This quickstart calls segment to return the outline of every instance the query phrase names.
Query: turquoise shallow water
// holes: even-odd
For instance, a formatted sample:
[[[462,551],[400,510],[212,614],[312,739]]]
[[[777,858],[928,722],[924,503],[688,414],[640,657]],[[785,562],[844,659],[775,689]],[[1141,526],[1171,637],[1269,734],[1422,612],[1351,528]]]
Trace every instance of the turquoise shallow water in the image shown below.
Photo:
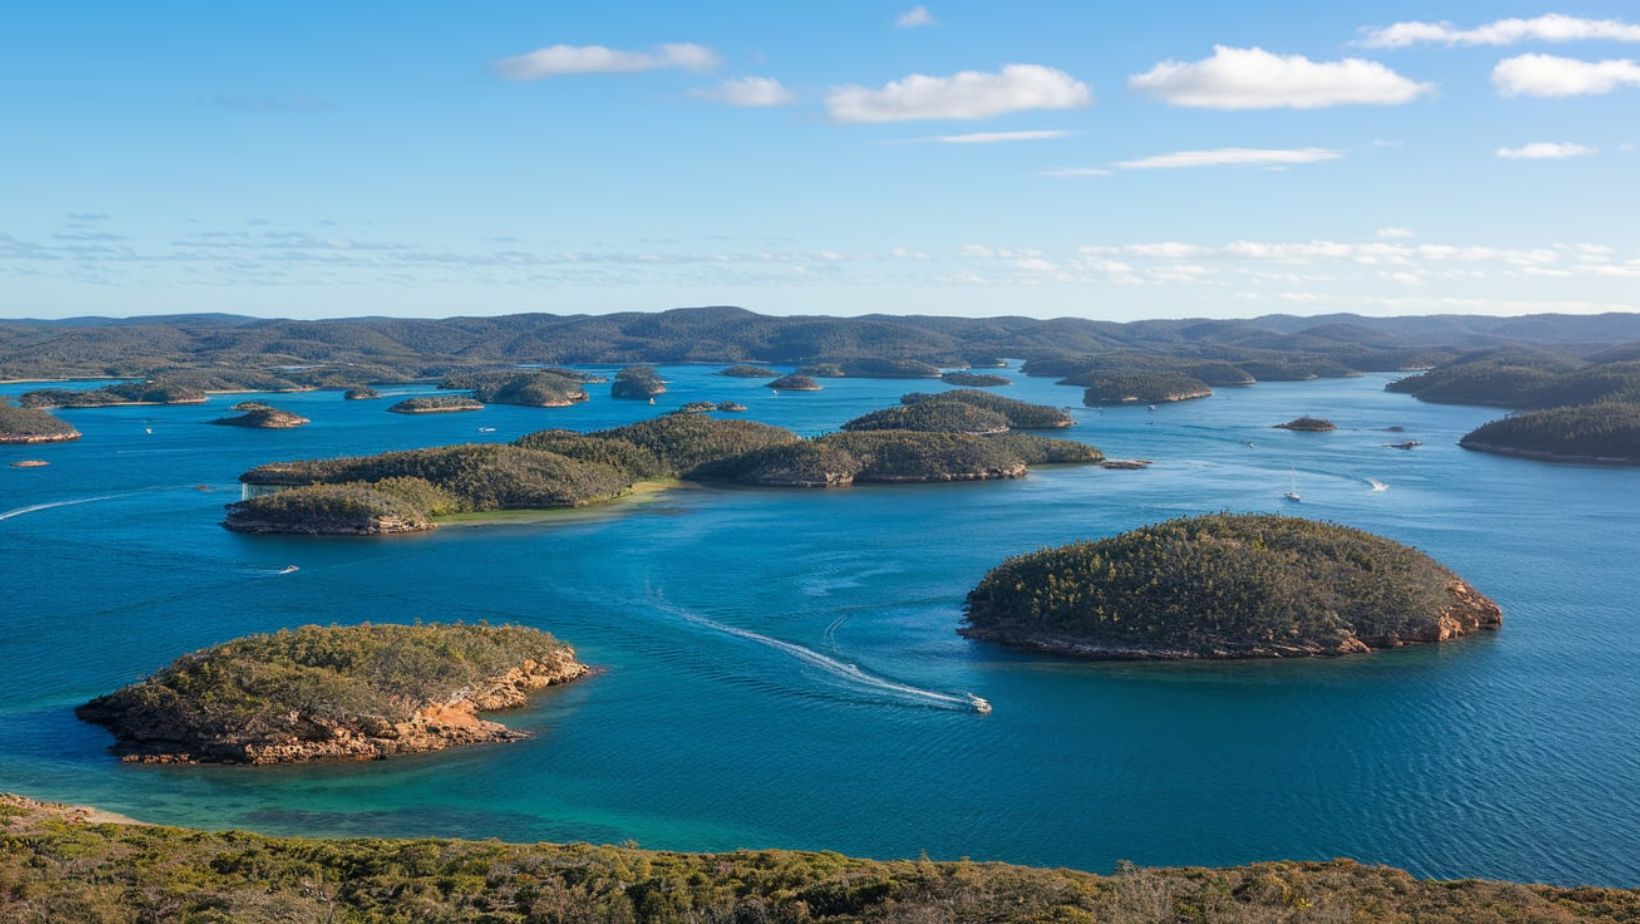
[[[190,407],[64,411],[86,438],[71,445],[0,450],[0,788],[107,807],[153,821],[303,834],[431,834],[518,839],[633,841],[656,849],[823,848],[875,856],[967,857],[1106,869],[1119,859],[1168,865],[1347,856],[1433,874],[1640,886],[1640,470],[1553,466],[1465,453],[1454,441],[1496,410],[1422,404],[1381,390],[1386,377],[1256,386],[1157,411],[1077,409],[1073,437],[1158,463],[1150,470],[1042,469],[1021,482],[797,491],[684,488],[603,512],[544,525],[462,528],[391,540],[309,540],[231,535],[216,525],[243,469],[266,461],[512,437],[546,426],[598,429],[701,398],[743,400],[753,418],[814,434],[936,382],[827,380],[823,393],[772,395],[758,381],[720,378],[708,367],[675,367],[658,407],[607,398],[563,410],[493,407],[471,414],[407,418],[327,391],[269,398],[315,421],[294,432],[205,427],[241,395]],[[1306,502],[1290,511],[1360,526],[1427,549],[1503,604],[1504,630],[1451,645],[1328,662],[1189,665],[1084,664],[1011,653],[956,637],[962,594],[1003,556],[1191,512],[1281,509],[1292,467]],[[127,767],[105,754],[106,734],[72,719],[71,708],[193,649],[246,633],[309,622],[502,619],[548,628],[605,671],[507,719],[538,734],[519,744],[370,764],[270,769]],[[1080,392],[1021,376],[1001,393],[1064,406]],[[1293,434],[1268,427],[1305,412],[1339,421],[1333,434]],[[950,701],[971,690],[996,708],[983,717]],[[51,460],[44,470],[2,467],[27,456]],[[1380,446],[1407,437],[1427,444],[1409,453]]]

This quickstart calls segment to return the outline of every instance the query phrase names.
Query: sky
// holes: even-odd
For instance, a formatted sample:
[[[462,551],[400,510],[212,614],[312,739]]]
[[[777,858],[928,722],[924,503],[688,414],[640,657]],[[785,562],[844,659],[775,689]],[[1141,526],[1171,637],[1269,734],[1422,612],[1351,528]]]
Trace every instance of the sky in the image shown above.
[[[17,0],[0,7],[0,318],[218,311],[294,318],[605,312],[730,303],[773,314],[905,313],[1132,319],[1352,311],[1365,314],[1592,312],[1640,309],[1640,3],[1625,2],[1055,2],[567,3],[104,2]]]

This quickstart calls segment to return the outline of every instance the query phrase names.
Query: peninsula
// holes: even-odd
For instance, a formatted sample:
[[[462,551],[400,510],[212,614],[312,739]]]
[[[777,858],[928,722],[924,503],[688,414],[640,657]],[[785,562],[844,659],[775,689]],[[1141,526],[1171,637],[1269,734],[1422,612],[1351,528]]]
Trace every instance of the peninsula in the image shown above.
[[[0,445],[27,445],[78,440],[82,435],[76,428],[45,410],[39,408],[19,407],[12,404],[8,398],[0,397]]]
[[[522,705],[531,692],[582,677],[588,669],[575,660],[573,649],[540,630],[518,627],[458,624],[313,626],[239,639],[184,656],[144,680],[78,707],[78,718],[107,728],[114,736],[113,751],[129,762],[272,764],[331,759],[373,759],[471,744],[517,740],[528,736],[477,714]]]
[[[966,626],[959,631],[967,637],[1058,654],[1096,659],[1209,659],[1332,656],[1443,641],[1501,625],[1499,606],[1421,552],[1360,530],[1295,517],[1221,514],[1167,521],[1102,540],[1080,542],[1010,558],[992,571],[966,597]]]
[[[1526,412],[1487,423],[1463,437],[1458,445],[1471,450],[1555,462],[1603,464],[1640,465],[1640,403],[1612,402]]]

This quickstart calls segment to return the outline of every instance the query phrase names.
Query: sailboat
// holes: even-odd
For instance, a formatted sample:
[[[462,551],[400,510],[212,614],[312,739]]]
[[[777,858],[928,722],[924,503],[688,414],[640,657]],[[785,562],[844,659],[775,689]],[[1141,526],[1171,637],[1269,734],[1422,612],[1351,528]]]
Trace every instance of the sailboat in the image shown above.
[[[1293,502],[1300,502],[1302,499],[1296,487],[1296,467],[1292,471],[1292,478],[1290,490],[1284,494],[1284,498]]]

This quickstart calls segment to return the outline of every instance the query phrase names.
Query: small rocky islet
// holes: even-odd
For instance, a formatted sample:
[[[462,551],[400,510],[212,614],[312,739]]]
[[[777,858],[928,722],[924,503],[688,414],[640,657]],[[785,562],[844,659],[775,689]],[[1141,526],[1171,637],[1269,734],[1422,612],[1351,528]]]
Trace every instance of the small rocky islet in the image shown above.
[[[209,422],[216,425],[231,426],[253,429],[289,429],[306,425],[311,422],[308,418],[263,403],[251,401],[238,403],[231,409],[240,413],[236,416],[219,418]]]
[[[456,624],[311,626],[242,638],[183,656],[145,679],[79,706],[76,717],[107,729],[115,738],[111,749],[125,761],[151,763],[279,764],[341,759],[364,760],[525,738],[527,734],[480,717],[479,713],[518,707],[535,691],[577,679],[588,672],[571,647],[532,627]]]
[[[964,637],[1079,658],[1114,660],[1176,660],[1337,656],[1448,640],[1501,626],[1499,606],[1422,552],[1378,536],[1339,525],[1286,516],[1218,514],[1166,521],[1101,540],[1080,542],[1014,557],[993,569],[966,597]]]

